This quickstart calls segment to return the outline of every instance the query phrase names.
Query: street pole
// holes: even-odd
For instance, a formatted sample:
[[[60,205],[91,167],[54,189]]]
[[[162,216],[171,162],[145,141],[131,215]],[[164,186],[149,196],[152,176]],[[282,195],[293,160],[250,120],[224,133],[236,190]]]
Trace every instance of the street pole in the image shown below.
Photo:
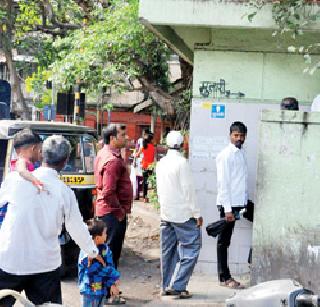
[[[74,110],[74,123],[77,125],[81,124],[80,123],[80,89],[80,80],[77,80],[74,91],[75,91],[75,95]]]
[[[53,115],[54,111],[53,113],[54,109],[54,82],[52,78],[52,93],[51,108],[51,112],[50,114],[51,118],[50,116],[51,121],[54,121]]]

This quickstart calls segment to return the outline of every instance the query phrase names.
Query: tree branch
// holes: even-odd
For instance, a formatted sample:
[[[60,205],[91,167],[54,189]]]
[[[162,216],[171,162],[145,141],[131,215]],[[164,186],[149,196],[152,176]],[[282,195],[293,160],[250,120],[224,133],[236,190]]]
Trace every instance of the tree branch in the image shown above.
[[[77,24],[63,23],[58,21],[57,17],[54,12],[52,5],[49,0],[42,0],[42,2],[40,5],[42,12],[42,25],[37,25],[35,30],[39,30],[45,33],[57,35],[63,35],[65,34],[67,30],[74,30],[79,29],[83,26],[79,24]],[[51,23],[51,25],[48,25],[47,21]]]

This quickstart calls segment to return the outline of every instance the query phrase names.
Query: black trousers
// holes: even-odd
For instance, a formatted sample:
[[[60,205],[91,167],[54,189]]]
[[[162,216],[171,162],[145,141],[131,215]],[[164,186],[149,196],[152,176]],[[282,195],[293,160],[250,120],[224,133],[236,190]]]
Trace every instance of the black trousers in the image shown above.
[[[119,263],[120,255],[121,257],[121,252],[127,226],[127,217],[126,217],[121,221],[119,221],[112,213],[104,215],[104,216],[100,218],[106,223],[107,227],[107,243],[109,246],[112,252],[113,256],[113,260],[115,268],[117,268]]]
[[[61,288],[60,277],[60,267],[54,271],[30,275],[15,275],[7,273],[0,269],[0,290],[9,289],[21,292],[24,290],[28,299],[36,305],[40,305],[49,302],[58,304],[62,304]],[[0,307],[6,307],[13,306],[15,302],[14,298],[10,296],[0,300]]]
[[[217,267],[219,280],[222,282],[226,281],[231,278],[231,276],[228,264],[228,249],[230,245],[232,235],[235,224],[235,221],[231,222],[227,222],[226,226],[222,232],[218,235],[217,240]],[[222,206],[220,209],[220,217],[224,219],[225,215],[224,209]],[[233,213],[238,212],[243,208],[234,208],[233,206],[232,211]]]
[[[143,170],[143,197],[146,198],[148,193],[148,178],[152,173],[152,171],[150,170]]]

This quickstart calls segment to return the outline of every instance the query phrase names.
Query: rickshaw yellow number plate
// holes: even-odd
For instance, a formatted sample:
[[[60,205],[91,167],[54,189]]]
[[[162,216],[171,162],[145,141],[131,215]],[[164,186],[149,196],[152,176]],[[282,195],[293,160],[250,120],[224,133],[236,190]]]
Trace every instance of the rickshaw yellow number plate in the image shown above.
[[[94,176],[92,175],[62,175],[61,177],[60,175],[60,179],[64,181],[65,184],[70,185],[94,185]]]

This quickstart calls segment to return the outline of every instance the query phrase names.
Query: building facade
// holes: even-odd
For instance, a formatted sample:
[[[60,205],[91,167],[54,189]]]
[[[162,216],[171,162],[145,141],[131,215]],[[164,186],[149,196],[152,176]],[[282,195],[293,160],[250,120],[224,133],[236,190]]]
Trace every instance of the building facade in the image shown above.
[[[279,109],[280,100],[285,97],[294,97],[298,99],[302,109],[308,110],[313,99],[320,90],[320,74],[303,74],[306,64],[302,55],[288,52],[288,45],[304,46],[320,41],[320,27],[317,23],[304,31],[304,35],[298,37],[294,40],[288,32],[279,39],[273,37],[273,33],[277,27],[272,17],[272,5],[267,5],[260,10],[251,23],[246,16],[254,10],[243,1],[189,0],[140,0],[140,21],[165,41],[176,53],[194,66],[193,81],[193,96],[191,116],[190,147],[190,161],[195,181],[197,197],[202,209],[206,224],[219,218],[216,206],[216,177],[215,158],[218,152],[228,144],[229,125],[236,120],[242,121],[249,127],[246,146],[249,168],[249,197],[255,201],[257,170],[257,145],[261,109]],[[252,225],[245,221],[239,221],[235,230],[229,256],[232,273],[240,274],[250,271],[247,261],[252,235]],[[202,249],[197,269],[205,273],[216,273],[216,241],[204,235]],[[312,55],[315,62],[320,60],[319,54]]]

